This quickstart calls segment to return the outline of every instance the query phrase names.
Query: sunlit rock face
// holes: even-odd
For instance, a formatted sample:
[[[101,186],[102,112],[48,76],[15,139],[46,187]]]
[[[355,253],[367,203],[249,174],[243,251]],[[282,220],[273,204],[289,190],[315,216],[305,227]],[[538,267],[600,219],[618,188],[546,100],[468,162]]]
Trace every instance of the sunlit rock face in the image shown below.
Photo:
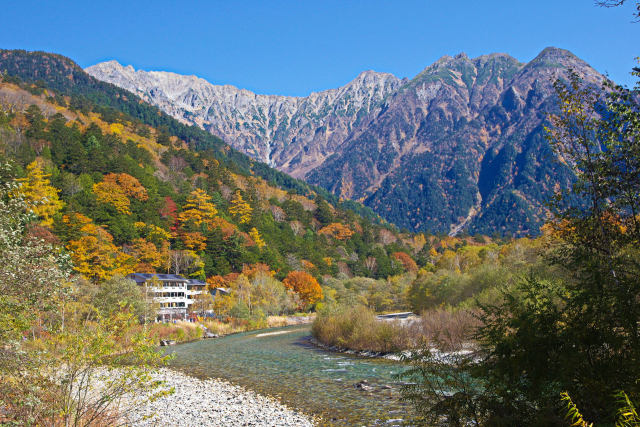
[[[297,177],[302,177],[308,172],[321,164],[369,114],[377,110],[386,96],[396,91],[401,86],[401,80],[390,74],[366,71],[357,76],[354,80],[341,88],[312,93],[306,97],[295,97],[272,95],[260,95],[228,85],[215,85],[195,76],[186,76],[165,72],[135,70],[130,66],[124,67],[114,60],[86,68],[87,72],[95,77],[134,92],[171,115],[187,123],[197,124],[222,138],[234,147],[255,158]]]

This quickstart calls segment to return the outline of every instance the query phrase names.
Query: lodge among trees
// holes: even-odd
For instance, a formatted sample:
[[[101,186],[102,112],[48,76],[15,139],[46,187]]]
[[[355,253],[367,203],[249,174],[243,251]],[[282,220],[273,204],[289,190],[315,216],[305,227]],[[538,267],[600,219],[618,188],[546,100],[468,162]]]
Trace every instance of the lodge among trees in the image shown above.
[[[194,279],[187,279],[179,275],[167,274],[134,273],[127,275],[127,278],[136,282],[136,284],[144,289],[143,294],[153,301],[156,312],[156,319],[161,321],[178,320],[187,320],[189,315],[192,311],[194,302],[197,296],[207,292],[207,283]]]

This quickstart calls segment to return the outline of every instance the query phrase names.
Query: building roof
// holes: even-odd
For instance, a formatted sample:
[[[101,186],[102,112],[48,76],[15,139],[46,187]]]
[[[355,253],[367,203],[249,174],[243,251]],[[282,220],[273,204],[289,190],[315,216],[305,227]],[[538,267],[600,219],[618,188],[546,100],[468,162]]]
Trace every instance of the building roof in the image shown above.
[[[205,286],[208,284],[205,282],[203,282],[199,280],[195,279],[188,279],[188,284],[191,285],[201,286]]]
[[[126,277],[138,282],[145,281],[149,281],[154,279],[161,281],[180,281],[185,282],[189,281],[180,275],[168,274],[141,273],[131,273]]]

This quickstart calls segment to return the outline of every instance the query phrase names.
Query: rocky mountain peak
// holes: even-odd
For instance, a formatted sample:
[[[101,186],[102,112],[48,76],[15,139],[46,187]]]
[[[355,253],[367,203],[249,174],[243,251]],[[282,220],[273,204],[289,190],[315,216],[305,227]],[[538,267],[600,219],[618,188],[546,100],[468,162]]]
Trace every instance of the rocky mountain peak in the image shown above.
[[[336,145],[345,138],[357,123],[379,106],[383,99],[399,87],[402,81],[391,74],[369,70],[361,73],[353,80],[340,88],[311,93],[308,97],[262,95],[228,85],[215,85],[195,76],[184,76],[167,72],[135,70],[130,66],[124,67],[116,61],[108,61],[86,68],[87,72],[97,78],[117,85],[135,93],[182,121],[196,123],[224,139],[235,147],[256,158],[296,176],[301,176],[321,162]]]
[[[568,173],[548,160],[552,153],[544,136],[542,123],[555,102],[554,81],[572,68],[588,81],[599,82],[602,76],[569,51],[548,47],[528,63],[522,63],[507,54],[496,53],[470,58],[464,53],[440,58],[410,80],[400,80],[392,74],[366,70],[342,87],[312,93],[305,97],[263,95],[231,86],[214,85],[196,76],[182,76],[172,73],[135,70],[110,61],[86,69],[93,76],[130,90],[184,122],[196,124],[219,136],[241,151],[292,175],[323,186],[343,197],[361,200],[386,219],[413,230],[487,232],[499,230],[520,234],[534,232],[546,214],[545,200],[552,194],[554,185],[568,186]]]
[[[539,61],[552,60],[564,60],[568,59],[581,61],[578,57],[568,50],[550,46],[543,49],[535,58],[530,61],[530,63],[535,63]]]

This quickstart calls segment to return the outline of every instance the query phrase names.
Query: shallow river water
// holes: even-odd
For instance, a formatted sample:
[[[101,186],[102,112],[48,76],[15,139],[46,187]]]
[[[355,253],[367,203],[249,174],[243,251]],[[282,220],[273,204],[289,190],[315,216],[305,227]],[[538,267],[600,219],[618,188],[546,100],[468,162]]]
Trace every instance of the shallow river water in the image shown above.
[[[309,342],[310,334],[310,325],[303,325],[238,334],[216,339],[204,340],[172,347],[167,351],[176,355],[170,364],[175,368],[198,377],[213,377],[224,378],[266,395],[276,396],[283,402],[306,413],[320,415],[325,425],[352,425],[356,426],[393,425],[410,425],[408,407],[398,399],[398,379],[394,376],[404,368],[400,363],[381,359],[370,359],[334,353],[318,349]],[[356,385],[363,380],[367,381],[365,389]]]

